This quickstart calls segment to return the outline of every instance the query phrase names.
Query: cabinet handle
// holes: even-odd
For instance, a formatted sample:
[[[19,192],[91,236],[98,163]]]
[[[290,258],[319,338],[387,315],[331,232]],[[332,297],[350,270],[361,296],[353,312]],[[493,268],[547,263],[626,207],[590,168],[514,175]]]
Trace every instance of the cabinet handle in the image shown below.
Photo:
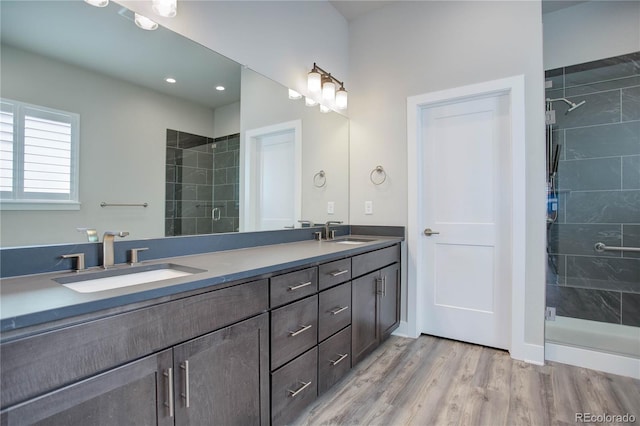
[[[174,398],[173,391],[174,393],[173,386],[173,368],[169,368],[162,373],[167,379],[168,388],[167,391],[167,398],[168,402],[166,401],[162,404],[168,408],[169,413],[169,417],[174,417]]]
[[[310,281],[308,282],[302,283],[298,285],[294,286],[289,286],[288,289],[289,291],[293,291],[310,285],[313,283]]]
[[[312,382],[310,381],[306,383],[301,381],[299,381],[300,385],[301,383],[302,385],[299,389],[295,391],[289,390],[287,391],[291,394],[289,396],[293,398],[294,397],[295,397],[301,392],[309,386],[310,386]]]
[[[382,297],[385,297],[386,295],[386,275],[382,277]]]
[[[348,307],[350,306],[346,306],[344,307],[340,307],[335,309],[331,311],[330,311],[332,315],[336,315],[350,308]]]
[[[330,275],[333,275],[331,276],[336,277],[345,274],[349,272],[349,270],[337,270],[339,271],[331,272]]]
[[[293,331],[289,331],[289,333],[290,337],[294,337],[307,330],[313,327],[311,326],[313,325],[305,325],[307,326],[301,325],[302,328],[294,332]]]
[[[180,395],[185,401],[185,408],[189,408],[190,404],[189,379],[189,362],[190,361],[186,360],[184,362],[180,364],[180,368],[184,370],[184,391]]]
[[[375,279],[376,285],[376,294],[378,295],[382,295],[382,278],[377,278]]]
[[[346,354],[339,354],[338,352],[339,357],[336,361],[330,360],[330,364],[333,366],[337,365],[339,363],[348,357],[348,353]]]

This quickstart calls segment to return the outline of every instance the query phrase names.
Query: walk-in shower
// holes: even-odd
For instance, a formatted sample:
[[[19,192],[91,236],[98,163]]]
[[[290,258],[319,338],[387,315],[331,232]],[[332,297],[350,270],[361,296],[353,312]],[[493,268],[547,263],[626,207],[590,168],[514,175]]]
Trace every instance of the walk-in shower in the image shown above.
[[[546,339],[547,357],[568,362],[572,360],[558,355],[560,348],[569,348],[574,358],[584,357],[586,353],[606,354],[614,372],[640,376],[637,362],[640,358],[640,253],[636,249],[640,247],[640,100],[640,51],[629,54],[546,71],[546,102],[547,204],[547,236]]]

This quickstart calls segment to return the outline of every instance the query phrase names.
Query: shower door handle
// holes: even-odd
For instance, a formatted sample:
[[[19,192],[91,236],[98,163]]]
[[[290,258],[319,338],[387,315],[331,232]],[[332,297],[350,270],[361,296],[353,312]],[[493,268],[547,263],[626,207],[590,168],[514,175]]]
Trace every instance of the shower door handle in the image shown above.
[[[426,228],[423,233],[425,234],[423,235],[429,236],[437,234],[441,234],[438,232],[433,231],[429,228]]]
[[[217,207],[214,207],[212,211],[212,219],[215,221],[219,221],[221,218],[221,209]]]

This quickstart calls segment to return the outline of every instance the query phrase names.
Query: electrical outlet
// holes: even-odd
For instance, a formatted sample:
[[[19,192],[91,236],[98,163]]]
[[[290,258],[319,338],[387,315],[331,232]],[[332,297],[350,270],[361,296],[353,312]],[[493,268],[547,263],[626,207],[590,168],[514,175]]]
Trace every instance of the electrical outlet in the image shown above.
[[[335,204],[333,201],[329,201],[327,204],[327,213],[330,214],[334,214],[335,212]]]
[[[555,321],[556,313],[556,307],[546,307],[545,314],[545,320],[551,321]]]
[[[365,201],[365,215],[372,215],[373,213],[373,202],[371,201]]]

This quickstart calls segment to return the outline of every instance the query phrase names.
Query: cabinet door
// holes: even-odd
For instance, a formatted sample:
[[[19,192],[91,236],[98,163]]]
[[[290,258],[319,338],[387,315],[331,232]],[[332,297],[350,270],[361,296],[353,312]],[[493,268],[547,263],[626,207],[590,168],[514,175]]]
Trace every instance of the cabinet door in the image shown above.
[[[382,287],[379,296],[379,336],[381,341],[386,339],[397,327],[400,321],[400,286],[399,267],[397,263],[380,270]]]
[[[352,281],[352,365],[354,365],[362,359],[377,346],[378,340],[377,305],[377,292],[379,288],[380,275],[377,271]]]
[[[57,426],[64,425],[81,425],[104,426],[138,425],[142,426],[155,425],[168,426],[173,424],[173,418],[169,417],[169,398],[171,394],[169,389],[172,361],[171,350],[167,350],[95,376],[9,408],[0,414],[0,424],[8,426],[19,425]]]
[[[176,403],[176,425],[257,425],[269,423],[269,337],[268,314],[261,315],[174,347],[174,391]]]

